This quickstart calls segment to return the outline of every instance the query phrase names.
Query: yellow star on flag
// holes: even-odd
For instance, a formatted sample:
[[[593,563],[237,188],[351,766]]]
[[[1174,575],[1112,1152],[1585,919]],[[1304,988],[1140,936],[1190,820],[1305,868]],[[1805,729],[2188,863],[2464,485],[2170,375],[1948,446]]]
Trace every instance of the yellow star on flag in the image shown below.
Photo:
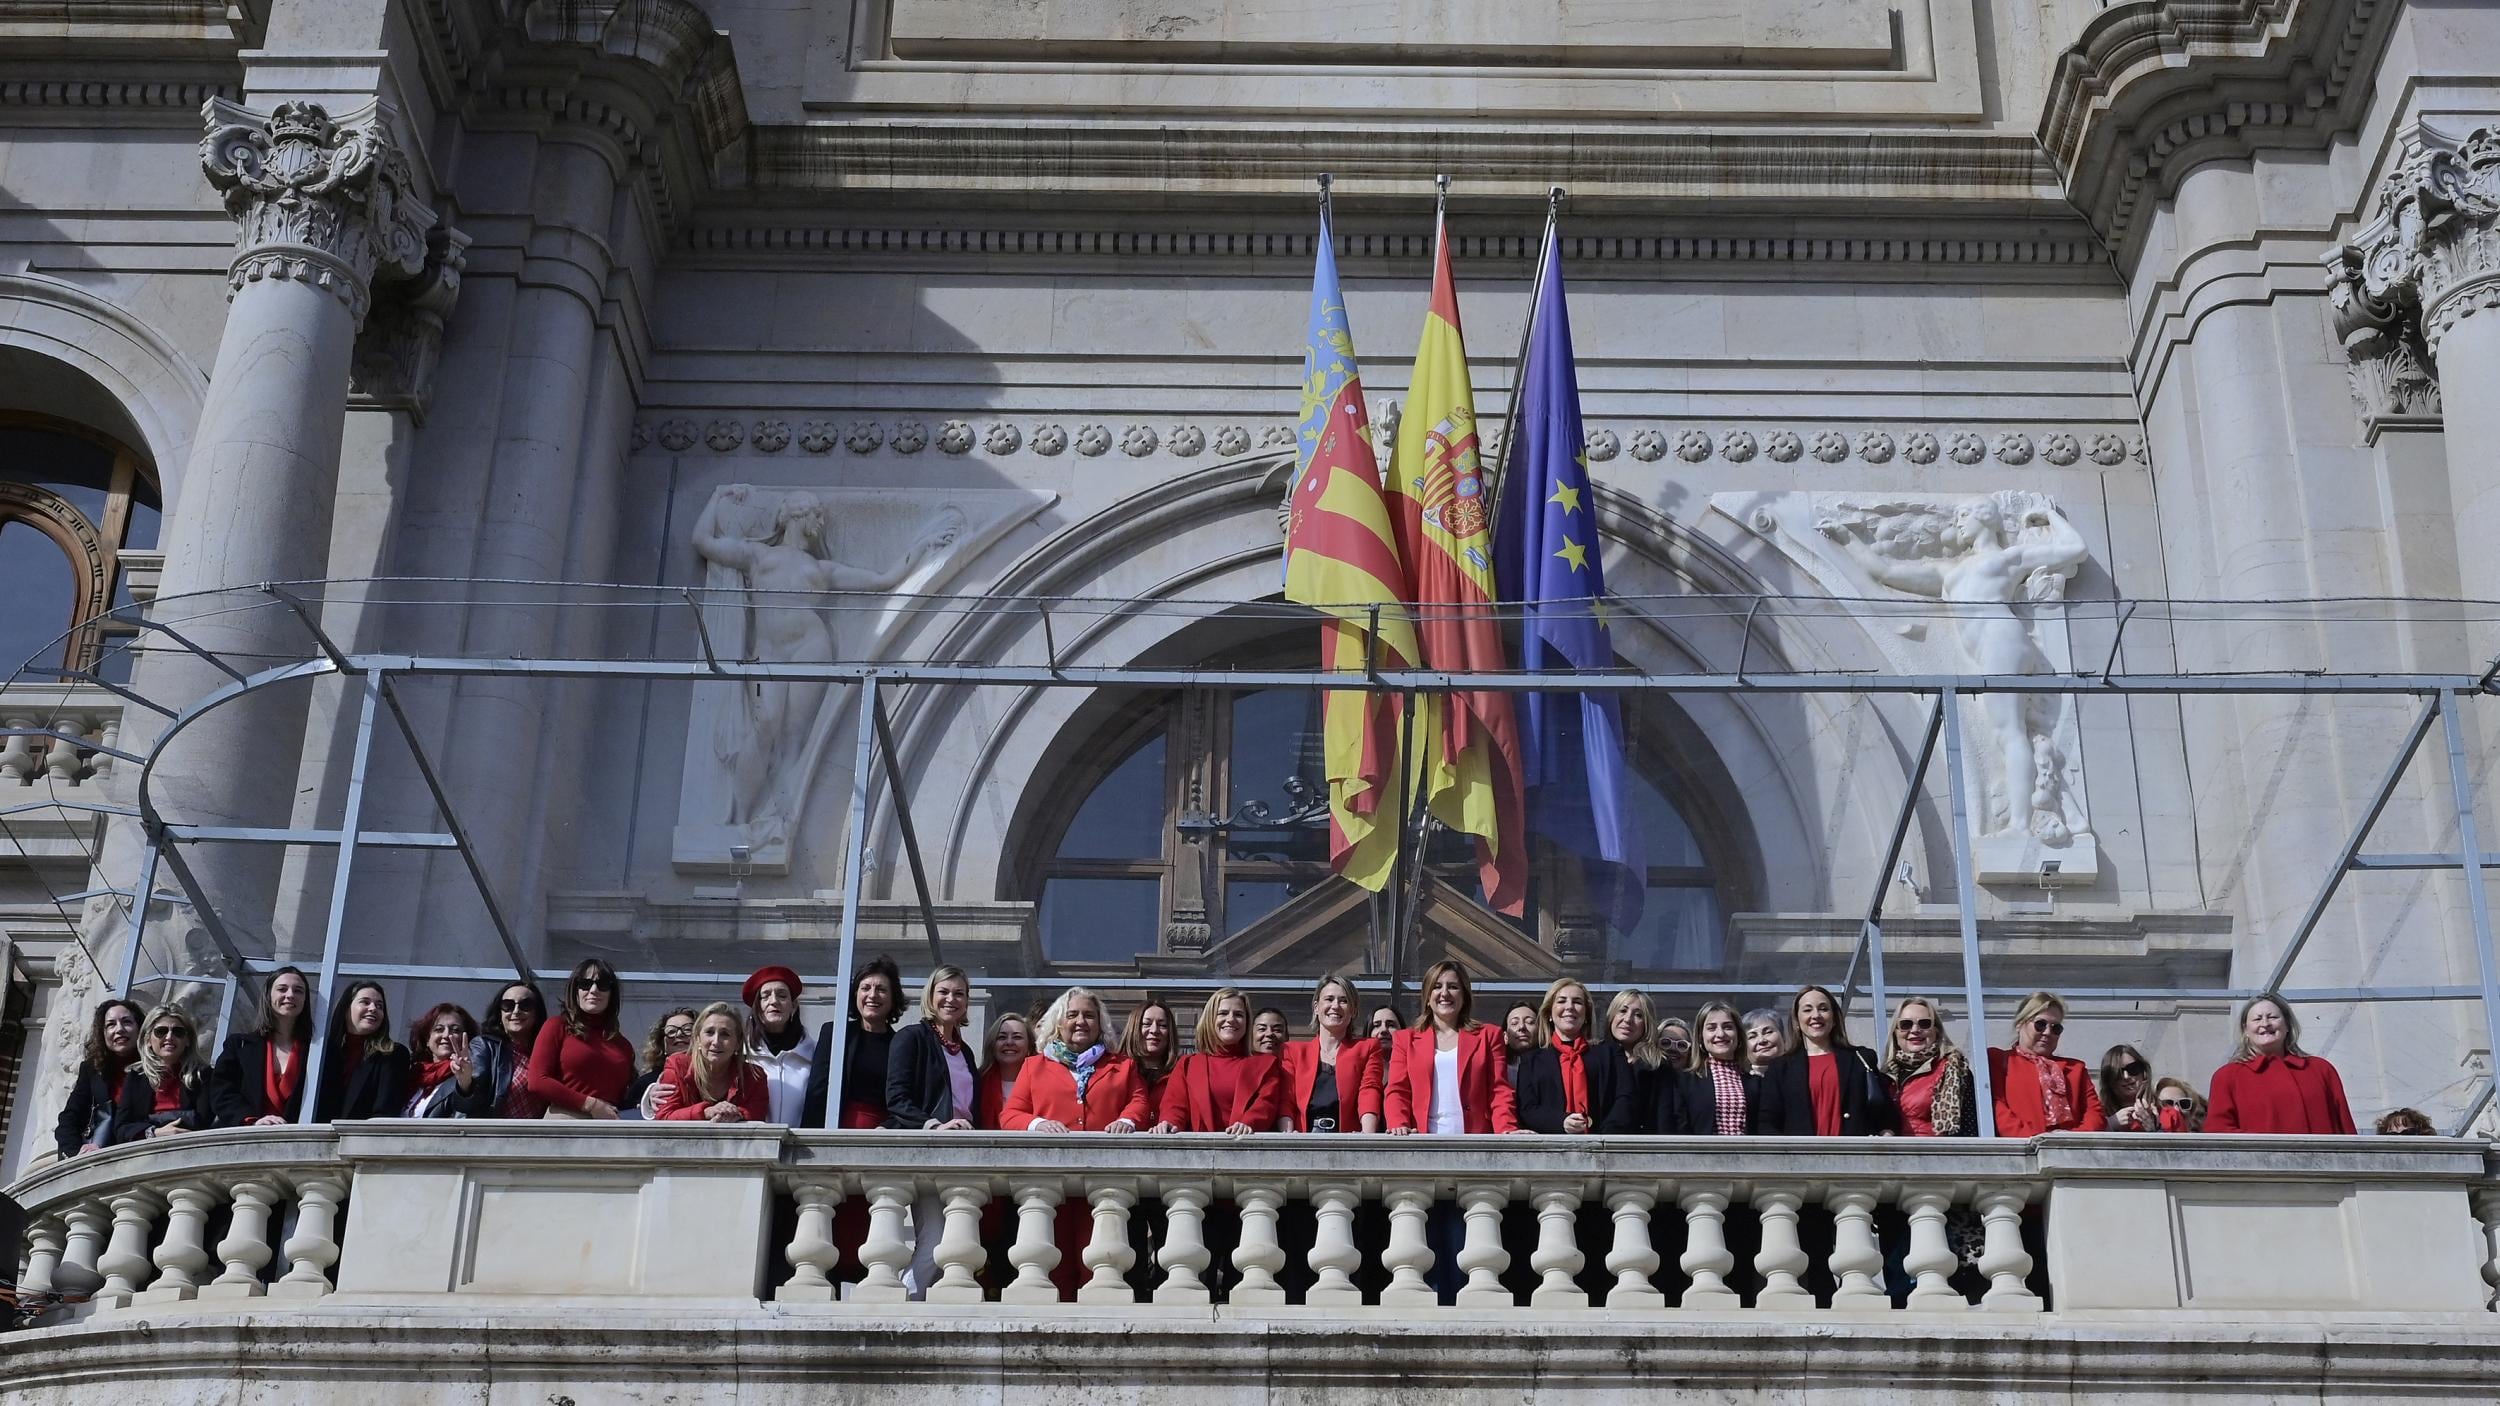
[[[1601,597],[1592,599],[1590,603],[1590,614],[1601,630],[1610,628],[1613,611],[1609,604]]]
[[[1585,570],[1587,566],[1587,550],[1584,546],[1572,541],[1567,535],[1563,537],[1564,546],[1553,555],[1570,563],[1575,572]]]
[[[1580,490],[1573,486],[1557,483],[1549,502],[1560,504],[1567,514],[1580,511]]]

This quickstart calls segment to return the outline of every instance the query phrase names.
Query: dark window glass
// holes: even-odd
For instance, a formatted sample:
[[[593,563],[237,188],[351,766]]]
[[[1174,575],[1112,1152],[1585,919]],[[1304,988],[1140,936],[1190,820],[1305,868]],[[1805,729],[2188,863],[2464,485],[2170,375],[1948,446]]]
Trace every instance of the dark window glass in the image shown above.
[[[114,452],[92,441],[46,429],[0,426],[0,476],[40,485],[72,503],[93,524],[103,524],[111,487]]]
[[[1164,777],[1165,737],[1159,733],[1150,738],[1095,786],[1067,830],[1057,853],[1061,859],[1160,859],[1164,851],[1166,794]]]
[[[1128,963],[1142,953],[1152,953],[1159,947],[1161,915],[1160,879],[1151,877],[1127,878],[1053,877],[1044,883],[1039,916],[1040,936],[1045,956],[1054,961]]]
[[[68,556],[49,535],[22,520],[0,523],[0,600],[7,603],[0,610],[0,678],[30,663],[43,668],[58,667],[62,661],[62,634],[73,622],[77,596],[76,574]]]

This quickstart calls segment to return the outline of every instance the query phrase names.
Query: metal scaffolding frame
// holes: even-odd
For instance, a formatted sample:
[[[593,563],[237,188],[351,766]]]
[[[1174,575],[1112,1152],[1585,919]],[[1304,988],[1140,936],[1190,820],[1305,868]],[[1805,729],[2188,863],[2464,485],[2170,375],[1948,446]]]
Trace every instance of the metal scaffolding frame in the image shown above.
[[[495,895],[467,830],[396,690],[400,679],[489,677],[698,682],[817,682],[858,687],[835,988],[846,991],[855,963],[873,782],[881,772],[888,785],[933,964],[942,940],[883,691],[891,686],[938,685],[1068,688],[1368,689],[1405,693],[1555,691],[1556,675],[1516,670],[1477,673],[1381,668],[1371,659],[1361,671],[1077,666],[1063,661],[1046,602],[1037,602],[1049,658],[1042,666],[938,660],[828,663],[721,659],[689,591],[702,658],[493,658],[346,650],[330,638],[304,599],[281,585],[260,588],[301,620],[318,652],[247,673],[166,623],[126,606],[118,613],[216,668],[228,681],[188,707],[175,709],[89,674],[58,670],[54,676],[98,684],[169,719],[144,754],[97,747],[140,766],[136,807],[44,802],[139,820],[144,836],[134,894],[188,902],[228,968],[226,977],[137,976],[150,902],[130,901],[120,992],[152,980],[222,982],[227,1013],[240,987],[275,964],[247,958],[217,912],[182,847],[210,843],[301,845],[337,850],[323,929],[320,990],[330,994],[342,969],[340,947],[356,857],[364,849],[448,850],[458,853],[519,979],[560,974],[535,970]],[[1959,701],[1990,693],[2091,696],[2185,695],[2410,696],[2422,700],[2411,727],[2266,981],[2257,987],[2068,989],[2069,999],[2253,999],[2373,1002],[2480,1000],[2492,1049],[2500,1052],[2500,970],[2460,713],[2466,700],[2500,691],[2500,662],[2478,675],[2386,672],[2116,673],[2117,634],[2100,671],[2052,674],[1747,673],[1648,674],[1635,671],[1570,675],[1571,690],[1737,695],[1836,694],[1920,697],[1932,702],[1842,984],[1843,1005],[1858,992],[1861,962],[1878,1019],[1886,1019],[1885,902],[1940,746],[1943,750],[1964,994],[1976,1046],[1984,1047],[1985,999],[1993,993],[1983,982],[1971,821],[1974,794]],[[356,689],[358,701],[341,821],[336,827],[202,826],[166,818],[148,787],[164,749],[202,716],[256,691],[335,675]],[[2453,870],[2464,875],[2480,977],[2476,986],[2288,988],[2290,971],[2350,872]],[[2460,841],[2456,853],[2364,853],[2365,844],[2435,723],[2443,728],[2449,798]],[[443,822],[440,831],[394,832],[361,828],[372,742],[386,708]],[[359,963],[357,973],[378,977],[491,978],[507,968]],[[1659,992],[1786,991],[1792,983],[1710,982],[1647,984]],[[1995,1133],[1986,1059],[1972,1060],[1981,1133]],[[318,1087],[329,1011],[310,1012],[316,1028],[308,1081]],[[2495,1095],[2489,1074],[2457,1128],[2468,1127]],[[634,972],[636,979],[709,981],[714,973]],[[171,873],[182,897],[154,891],[159,867]],[[2110,603],[2121,631],[2142,602]],[[843,1060],[848,1021],[835,1021],[834,1062]],[[1745,613],[1748,647],[1762,601]],[[1112,987],[1169,985],[1142,980],[1100,983]]]

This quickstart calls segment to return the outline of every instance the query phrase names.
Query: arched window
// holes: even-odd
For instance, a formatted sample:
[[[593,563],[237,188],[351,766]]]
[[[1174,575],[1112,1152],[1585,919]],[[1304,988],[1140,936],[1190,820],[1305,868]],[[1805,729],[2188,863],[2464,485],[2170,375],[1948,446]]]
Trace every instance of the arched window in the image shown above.
[[[147,551],[157,547],[161,508],[154,476],[138,454],[107,436],[52,417],[0,411],[0,593],[0,677],[26,664],[37,669],[105,667],[119,675],[122,656],[107,659],[106,651],[132,631],[118,622],[105,622],[60,640],[64,629],[131,599],[120,558],[124,551]]]
[[[1043,955],[1056,964],[1129,966],[1145,955],[1197,950],[1241,933],[1315,885],[1330,883],[1319,692],[1278,688],[1238,692],[1192,688],[1137,700],[1072,751],[1072,767],[1044,784],[1055,805],[1030,828],[1038,843],[1025,853],[1025,895],[1037,903]],[[1635,746],[1630,796],[1643,842],[1646,889],[1642,919],[1630,933],[1615,933],[1567,899],[1579,886],[1564,874],[1577,860],[1537,841],[1527,915],[1517,926],[1541,945],[1563,949],[1613,975],[1713,971],[1720,965],[1728,901],[1721,879],[1731,869],[1697,833],[1682,793],[1688,784],[1652,750]],[[1444,833],[1425,857],[1435,878],[1479,899],[1471,840]],[[1309,667],[1307,650],[1280,649],[1248,661],[1254,666]],[[1626,725],[1637,738],[1644,730],[1636,703]]]

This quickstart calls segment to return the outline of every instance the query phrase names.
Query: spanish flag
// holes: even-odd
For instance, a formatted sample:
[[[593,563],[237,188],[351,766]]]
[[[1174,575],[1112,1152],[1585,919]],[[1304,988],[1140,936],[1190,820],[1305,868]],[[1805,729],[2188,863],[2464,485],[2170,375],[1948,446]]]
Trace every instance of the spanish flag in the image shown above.
[[[1488,499],[1481,471],[1477,422],[1452,276],[1445,217],[1436,218],[1434,286],[1388,480],[1388,503],[1399,555],[1407,566],[1424,668],[1454,672],[1503,670],[1506,666],[1496,600]],[[1519,738],[1510,698],[1496,691],[1455,692],[1441,709],[1435,737],[1419,736],[1431,813],[1453,829],[1476,837],[1480,880],[1489,907],[1515,917],[1523,912],[1528,867],[1524,833],[1524,789]]]
[[[1406,577],[1381,487],[1350,329],[1334,261],[1332,232],[1323,210],[1307,339],[1297,475],[1289,496],[1285,597],[1324,609],[1322,659],[1331,671],[1358,672],[1370,656],[1379,668],[1412,668],[1419,656],[1414,622],[1404,602]],[[1395,861],[1402,794],[1391,787],[1399,756],[1397,697],[1365,690],[1329,690],[1323,705],[1324,758],[1330,796],[1331,862],[1335,871],[1374,893],[1387,886]]]

